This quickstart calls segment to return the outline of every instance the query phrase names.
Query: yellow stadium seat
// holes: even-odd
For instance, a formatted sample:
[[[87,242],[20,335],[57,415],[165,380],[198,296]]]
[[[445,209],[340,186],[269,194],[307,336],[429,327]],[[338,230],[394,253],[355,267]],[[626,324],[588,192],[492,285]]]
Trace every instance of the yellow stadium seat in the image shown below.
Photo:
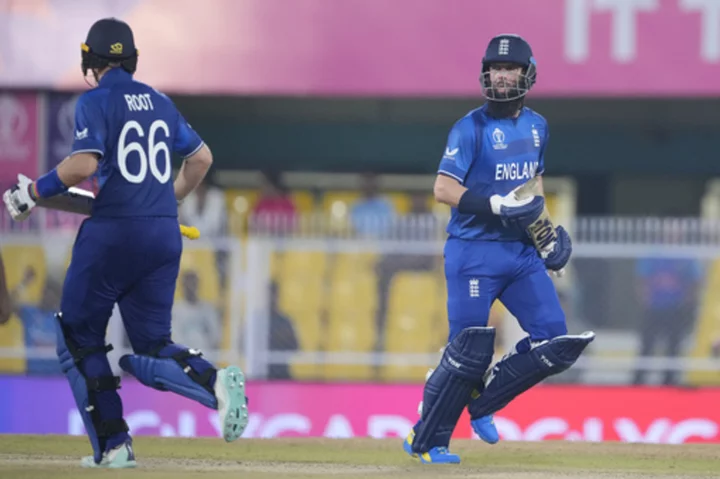
[[[283,256],[278,267],[278,272],[281,276],[306,277],[313,277],[322,276],[325,274],[327,263],[327,256],[325,252],[321,251],[286,251]]]
[[[228,211],[235,214],[244,215],[249,215],[252,211],[260,198],[260,189],[226,189],[225,194],[226,202]],[[315,199],[312,192],[305,190],[293,190],[290,194],[292,200],[298,212],[303,213],[312,212],[315,208]]]
[[[225,192],[226,203],[228,214],[228,224],[230,234],[239,237],[244,237],[247,231],[247,222],[248,216],[256,204],[259,194],[258,190],[246,189],[227,189]]]
[[[376,340],[375,315],[374,311],[364,308],[354,308],[346,306],[329,312],[328,341],[326,351],[330,353],[368,353],[374,350]],[[371,380],[374,374],[374,369],[372,365],[351,365],[334,363],[331,359],[324,367],[324,377],[328,380]]]
[[[291,197],[296,208],[299,213],[304,214],[311,213],[315,211],[315,198],[312,192],[301,190],[291,192]]]
[[[332,256],[333,268],[333,275],[352,275],[360,273],[364,273],[375,274],[375,269],[379,256],[377,253],[369,252],[359,252],[357,253],[340,253]]]
[[[18,286],[28,272],[34,272],[34,278],[29,283],[26,289],[22,291],[18,301],[25,302],[38,302],[40,300],[47,276],[47,267],[45,253],[43,247],[39,245],[5,245],[0,248],[5,266],[7,286],[11,290]]]
[[[300,351],[315,353],[323,350],[325,337],[323,329],[324,285],[323,276],[313,275],[296,275],[282,275],[278,277],[278,308],[292,321],[298,341]],[[313,380],[321,380],[321,364],[291,364],[290,368],[292,377],[296,379]]]
[[[326,191],[322,198],[321,207],[322,211],[332,214],[334,217],[341,218],[346,217],[349,215],[352,204],[360,198],[360,193],[356,191]]]
[[[448,331],[439,329],[439,316],[442,306],[441,284],[438,283],[437,276],[432,273],[420,273],[405,272],[396,274],[391,283],[385,342],[385,350],[390,353],[435,353],[445,342]],[[397,381],[422,381],[428,368],[409,362],[405,365],[388,365],[383,367],[381,373],[383,379]]]
[[[183,252],[180,264],[180,271],[175,296],[176,301],[183,297],[182,288],[182,278],[184,273],[188,271],[193,271],[198,275],[199,285],[199,290],[198,294],[201,300],[217,303],[220,299],[220,290],[218,270],[216,266],[215,251],[209,248],[195,247],[186,247]]]
[[[720,343],[720,293],[720,260],[714,260],[708,270],[701,301],[693,339],[694,343],[689,356],[696,359],[708,359],[713,357],[713,347]],[[709,370],[692,370],[687,372],[687,384],[694,386],[715,386],[720,385],[720,372]]]
[[[317,278],[307,277],[298,279],[290,277],[291,278],[284,278],[278,282],[278,307],[284,312],[290,315],[312,313],[317,316],[321,315],[325,300],[325,286],[322,278]]]
[[[442,292],[445,288],[444,284],[438,282],[437,276],[430,272],[400,272],[393,276],[390,288],[389,307],[389,311],[409,311],[414,312],[418,311],[423,312],[434,313],[444,306],[441,302],[442,296]]]
[[[328,191],[323,195],[322,204],[322,210],[340,217],[348,215],[350,213],[353,204],[362,199],[362,194],[358,191]],[[380,195],[386,197],[392,204],[396,213],[401,215],[406,214],[410,211],[411,201],[410,196],[404,192],[381,192]]]
[[[319,310],[314,310],[310,308],[304,309],[297,309],[291,312],[286,310],[281,304],[280,308],[289,318],[292,321],[299,344],[299,351],[304,352],[317,353],[321,351],[324,337],[322,327],[321,314]],[[322,375],[322,369],[320,364],[291,364],[290,369],[292,377],[296,379],[315,380],[321,379]]]
[[[25,349],[24,332],[24,327],[21,321],[16,315],[12,315],[9,321],[3,325],[0,325],[0,348],[17,348],[21,350]],[[0,357],[0,373],[4,373],[8,374],[15,373],[22,373],[26,372],[26,361],[24,357],[16,357],[4,358]]]
[[[354,275],[346,275],[336,274],[330,283],[331,287],[329,297],[329,309],[335,311],[346,309],[353,310],[358,309],[376,312],[378,305],[378,293],[376,276],[366,272],[359,272]]]
[[[396,214],[400,215],[404,215],[409,213],[411,208],[411,201],[410,197],[407,193],[403,192],[391,192],[384,195],[390,200],[393,205]]]
[[[233,214],[246,216],[252,211],[259,197],[259,191],[252,189],[226,189],[225,194],[228,213]]]

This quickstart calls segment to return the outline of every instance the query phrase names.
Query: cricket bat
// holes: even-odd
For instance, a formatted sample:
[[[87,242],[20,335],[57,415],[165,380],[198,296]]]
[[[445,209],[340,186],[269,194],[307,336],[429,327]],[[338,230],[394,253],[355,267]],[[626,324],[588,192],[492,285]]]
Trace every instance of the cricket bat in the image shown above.
[[[546,205],[542,214],[536,221],[526,229],[540,255],[544,259],[553,250],[558,238]],[[514,197],[519,200],[533,196],[542,196],[542,192],[540,189],[540,177],[536,176],[527,182],[514,190]],[[565,271],[562,269],[554,273],[558,277],[562,277]]]
[[[50,209],[79,214],[90,216],[93,204],[95,198],[92,192],[76,187],[71,187],[65,193],[48,198],[38,198],[36,204],[38,206]]]
[[[90,191],[75,187],[71,187],[65,193],[48,198],[38,198],[36,205],[45,208],[89,216],[92,212],[92,208],[95,197],[93,193]],[[183,236],[191,240],[200,239],[200,231],[195,227],[180,225],[180,231]]]

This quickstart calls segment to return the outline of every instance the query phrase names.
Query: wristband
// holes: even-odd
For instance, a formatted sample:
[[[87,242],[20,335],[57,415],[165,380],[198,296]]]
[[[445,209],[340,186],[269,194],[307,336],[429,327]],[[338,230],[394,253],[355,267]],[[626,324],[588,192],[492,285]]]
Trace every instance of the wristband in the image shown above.
[[[56,169],[54,169],[37,179],[32,185],[30,191],[31,196],[35,194],[37,198],[49,198],[66,192],[68,188],[60,179]]]
[[[489,198],[480,195],[469,190],[467,190],[461,197],[457,207],[458,211],[463,214],[484,215],[492,215],[493,213],[491,207]]]

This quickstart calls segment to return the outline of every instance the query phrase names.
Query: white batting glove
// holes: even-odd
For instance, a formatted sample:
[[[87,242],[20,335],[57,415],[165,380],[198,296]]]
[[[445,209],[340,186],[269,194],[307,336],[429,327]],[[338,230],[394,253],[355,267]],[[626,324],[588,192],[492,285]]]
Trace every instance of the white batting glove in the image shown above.
[[[32,180],[24,175],[18,174],[18,183],[3,193],[3,200],[7,210],[15,221],[22,221],[26,219],[30,216],[31,210],[35,207],[36,203],[31,197],[28,188],[32,184]]]
[[[497,194],[490,197],[490,204],[492,211],[495,215],[501,215],[502,209],[503,207],[508,208],[514,208],[524,206],[533,201],[534,196],[529,196],[522,199],[517,199],[515,196],[515,190],[514,190],[504,196],[498,195]]]

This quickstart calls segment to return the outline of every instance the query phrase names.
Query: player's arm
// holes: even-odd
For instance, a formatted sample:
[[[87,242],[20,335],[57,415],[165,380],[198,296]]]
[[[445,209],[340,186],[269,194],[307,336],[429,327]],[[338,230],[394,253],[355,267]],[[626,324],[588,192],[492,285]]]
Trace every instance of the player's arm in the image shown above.
[[[213,162],[212,154],[209,148],[178,112],[178,121],[175,139],[173,146],[174,151],[182,156],[184,160],[174,184],[175,196],[179,204],[202,182]]]
[[[463,195],[469,190],[456,179],[441,173],[439,173],[436,178],[433,190],[434,196],[437,201],[455,208],[457,208]]]
[[[91,198],[84,196],[76,198],[69,189],[87,179],[97,171],[99,160],[104,156],[107,133],[105,116],[96,96],[82,95],[77,101],[75,115],[75,135],[71,154],[62,161],[60,165],[33,182],[23,175],[18,175],[18,183],[3,194],[3,200],[13,219],[21,221],[27,218],[35,206],[41,206],[90,215],[92,205]]]
[[[208,146],[203,144],[197,152],[184,160],[174,184],[175,197],[180,203],[186,197],[202,182],[213,162],[212,154]]]
[[[32,192],[33,199],[44,198],[49,198],[66,193],[70,187],[73,187],[89,178],[97,171],[100,159],[104,156],[107,134],[106,119],[97,96],[82,95],[77,101],[75,113],[75,134],[71,152],[57,167],[34,182]]]
[[[461,200],[468,190],[463,184],[474,158],[474,154],[477,149],[474,127],[470,118],[463,118],[455,124],[449,134],[445,151],[439,166],[433,190],[434,196],[437,201],[455,208],[459,208]]]
[[[4,265],[0,255],[0,324],[4,324],[9,320],[11,313],[11,303],[9,293],[7,287]]]

